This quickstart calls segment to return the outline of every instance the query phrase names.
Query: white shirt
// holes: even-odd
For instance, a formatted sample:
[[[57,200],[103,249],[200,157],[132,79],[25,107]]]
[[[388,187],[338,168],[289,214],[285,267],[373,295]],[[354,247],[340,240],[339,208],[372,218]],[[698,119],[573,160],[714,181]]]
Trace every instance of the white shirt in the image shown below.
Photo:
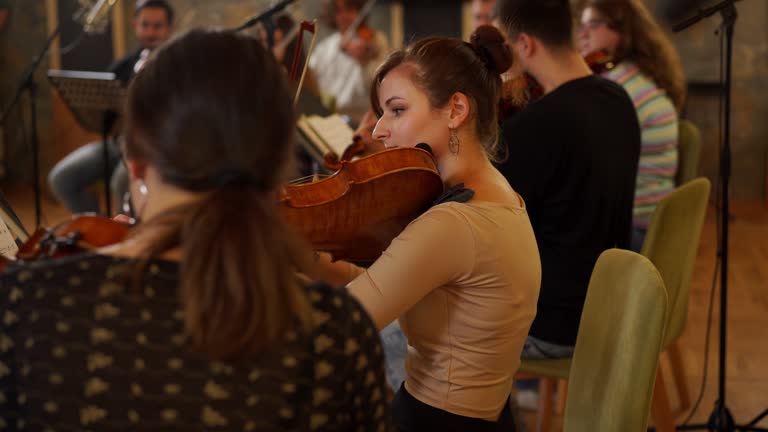
[[[138,73],[144,65],[146,62],[152,50],[144,48],[141,52],[137,61],[134,66],[134,73]]]
[[[338,113],[347,115],[357,124],[363,115],[370,109],[370,86],[375,70],[388,53],[388,44],[385,36],[378,32],[375,33],[375,42],[379,49],[379,57],[373,60],[365,67],[359,64],[355,59],[344,52],[341,48],[342,34],[337,31],[319,43],[314,50],[310,59],[310,65],[316,76],[321,91],[335,97],[336,109]]]

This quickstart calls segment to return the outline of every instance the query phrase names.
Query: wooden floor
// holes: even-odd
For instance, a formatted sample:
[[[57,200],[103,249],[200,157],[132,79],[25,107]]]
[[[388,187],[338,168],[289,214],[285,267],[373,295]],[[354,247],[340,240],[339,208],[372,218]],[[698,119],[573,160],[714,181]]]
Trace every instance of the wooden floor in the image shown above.
[[[737,422],[746,423],[768,407],[768,206],[764,202],[735,203],[731,210],[729,276],[729,307],[727,357],[727,381],[726,402]],[[704,340],[707,321],[707,312],[716,257],[716,242],[715,210],[711,208],[703,232],[691,288],[688,325],[682,337],[681,343],[691,395],[695,399],[698,394],[704,362]],[[715,297],[712,340],[709,350],[710,360],[704,396],[700,408],[692,420],[694,424],[704,422],[713,408],[717,396],[718,340],[719,291]],[[29,187],[2,186],[2,190],[29,230],[34,224],[33,196]],[[44,223],[51,224],[67,218],[68,213],[47,197],[43,197]],[[533,431],[534,413],[525,413],[525,421]],[[682,421],[689,413],[678,413],[678,421]],[[768,418],[758,425],[768,428]],[[559,417],[553,422],[558,429],[561,421]],[[670,395],[676,395],[670,386]]]

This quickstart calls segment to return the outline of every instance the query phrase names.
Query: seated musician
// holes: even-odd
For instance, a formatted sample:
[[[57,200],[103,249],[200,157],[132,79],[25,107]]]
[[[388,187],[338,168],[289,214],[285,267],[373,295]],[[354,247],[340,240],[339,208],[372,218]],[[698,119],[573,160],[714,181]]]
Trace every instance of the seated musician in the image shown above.
[[[498,22],[507,31],[516,63],[543,86],[544,96],[504,122],[502,134],[510,156],[498,167],[509,182],[525,199],[541,256],[542,279],[537,311],[523,354],[523,358],[554,358],[571,356],[574,347],[589,280],[595,263],[601,252],[612,247],[629,248],[632,207],[640,145],[640,130],[632,101],[620,85],[594,75],[574,45],[569,0],[497,0],[496,11]]]
[[[389,51],[389,45],[385,35],[366,26],[359,32],[353,27],[366,1],[362,0],[324,0],[323,8],[326,24],[335,31],[319,43],[310,57],[310,64],[321,91],[334,97],[336,111],[349,117],[350,121],[356,125],[370,107],[369,90],[374,73]]]
[[[652,215],[658,202],[675,187],[675,177],[677,169],[678,116],[685,99],[685,77],[679,57],[671,42],[641,0],[588,0],[581,14],[581,25],[578,32],[578,40],[583,56],[603,50],[613,57],[616,65],[613,69],[603,72],[603,76],[622,85],[632,98],[639,118],[642,136],[641,148],[634,202],[632,249],[639,252]]]
[[[74,213],[99,212],[99,202],[88,189],[104,178],[104,168],[103,143],[99,141],[81,146],[56,164],[48,175],[48,182],[53,193],[62,204]],[[134,15],[134,30],[141,47],[134,52],[110,65],[108,71],[114,73],[119,80],[128,83],[145,62],[149,54],[169,38],[173,31],[174,10],[166,0],[137,0]],[[117,144],[113,141],[108,147],[109,157],[109,168],[112,172],[110,188],[115,199],[121,198],[128,188],[128,177],[124,164],[120,163],[120,152]]]
[[[131,83],[128,97],[125,154],[134,188],[133,202],[143,222],[122,243],[91,253],[24,265],[0,278],[0,395],[0,422],[15,427],[89,430],[386,430],[388,422],[382,352],[374,324],[359,303],[346,292],[301,281],[294,271],[312,260],[311,254],[278,219],[274,193],[290,166],[294,120],[292,101],[281,67],[256,39],[234,33],[196,30],[161,46]]]
[[[486,26],[472,44],[451,38],[427,38],[391,55],[378,71],[372,89],[372,100],[379,117],[373,136],[389,147],[410,147],[427,142],[433,150],[442,179],[451,190],[447,197],[410,223],[367,270],[342,262],[332,263],[323,256],[316,268],[318,277],[344,284],[369,312],[379,329],[398,319],[408,339],[407,378],[395,395],[392,408],[395,426],[401,431],[482,431],[515,430],[507,401],[523,344],[534,315],[540,279],[539,256],[524,202],[492,164],[498,149],[497,107],[501,84],[500,73],[510,66],[511,57],[501,32]]]

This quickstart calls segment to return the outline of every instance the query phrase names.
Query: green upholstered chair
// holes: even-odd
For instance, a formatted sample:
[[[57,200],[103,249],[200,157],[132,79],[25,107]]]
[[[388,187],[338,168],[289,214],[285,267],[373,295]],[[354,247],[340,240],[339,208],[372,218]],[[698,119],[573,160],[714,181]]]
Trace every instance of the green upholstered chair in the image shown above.
[[[677,189],[661,200],[655,211],[641,253],[650,259],[659,270],[665,283],[669,298],[668,331],[663,344],[669,357],[674,380],[679,396],[681,409],[686,409],[690,403],[681,357],[676,341],[684,329],[688,305],[688,290],[698,248],[710,187],[709,180],[700,177]],[[539,409],[537,431],[548,431],[553,410],[553,394],[555,382],[567,380],[570,372],[570,359],[551,360],[523,360],[517,377],[540,377],[539,394]],[[673,430],[671,411],[662,375],[659,371],[657,379],[658,391],[654,393],[653,418],[660,432]],[[568,387],[562,384],[559,388],[562,395]],[[565,402],[561,396],[561,405]]]
[[[564,427],[565,432],[637,432],[646,431],[650,404],[661,350],[663,345],[665,324],[667,319],[667,295],[660,274],[648,259],[631,251],[611,249],[600,255],[590,281],[570,371],[567,403],[565,408]]]
[[[701,149],[701,134],[698,128],[688,120],[682,119],[679,122],[678,157],[678,168],[676,176],[676,185],[680,186],[694,179],[698,174]]]
[[[685,327],[687,316],[690,284],[698,249],[710,191],[710,182],[705,178],[697,178],[679,187],[658,203],[640,253],[647,257],[658,268],[666,287],[669,300],[669,314],[664,342],[664,350],[667,354],[682,410],[688,409],[690,402],[681,354],[677,342]],[[657,390],[654,394],[653,417],[659,431],[674,430],[674,424],[661,370],[659,370],[657,381]]]

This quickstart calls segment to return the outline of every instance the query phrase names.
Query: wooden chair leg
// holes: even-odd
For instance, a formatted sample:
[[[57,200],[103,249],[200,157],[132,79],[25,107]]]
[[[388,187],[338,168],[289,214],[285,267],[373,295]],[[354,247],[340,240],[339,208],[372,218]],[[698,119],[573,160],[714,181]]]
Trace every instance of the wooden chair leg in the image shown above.
[[[566,403],[566,399],[568,387],[568,381],[564,379],[558,380],[557,397],[557,404],[556,411],[558,415],[563,415],[565,410]]]
[[[651,413],[656,432],[674,432],[675,430],[674,420],[671,413],[669,401],[666,390],[664,378],[659,367],[657,370],[655,386],[652,400]]]
[[[690,396],[686,380],[685,371],[679,346],[677,341],[670,344],[666,350],[670,364],[672,376],[674,381],[680,404],[680,411],[686,411],[691,405]]]
[[[541,377],[539,384],[539,402],[536,428],[537,432],[549,432],[551,425],[551,421],[553,413],[553,403],[554,381],[553,379]]]

